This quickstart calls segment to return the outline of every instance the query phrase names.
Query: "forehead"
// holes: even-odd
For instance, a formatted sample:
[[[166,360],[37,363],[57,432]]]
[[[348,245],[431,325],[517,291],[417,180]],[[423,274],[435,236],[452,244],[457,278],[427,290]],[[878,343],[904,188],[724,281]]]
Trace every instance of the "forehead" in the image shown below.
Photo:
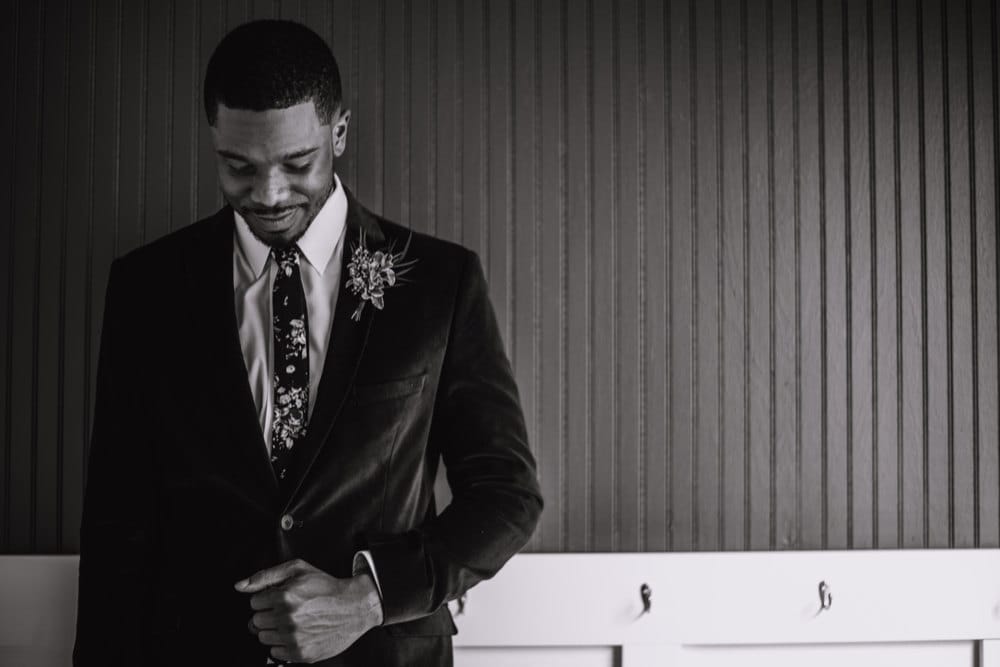
[[[256,160],[266,161],[291,152],[320,145],[325,133],[312,100],[286,108],[258,111],[230,108],[220,103],[215,124],[211,129],[215,149],[240,154]]]

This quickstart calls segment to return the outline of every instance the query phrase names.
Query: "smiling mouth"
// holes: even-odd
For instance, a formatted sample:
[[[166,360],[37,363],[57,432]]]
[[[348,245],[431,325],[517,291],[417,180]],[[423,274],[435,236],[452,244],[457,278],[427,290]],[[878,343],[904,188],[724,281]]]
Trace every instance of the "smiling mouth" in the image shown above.
[[[272,223],[284,221],[297,210],[296,207],[292,207],[277,213],[272,213],[254,212],[253,215],[257,218],[266,222]]]

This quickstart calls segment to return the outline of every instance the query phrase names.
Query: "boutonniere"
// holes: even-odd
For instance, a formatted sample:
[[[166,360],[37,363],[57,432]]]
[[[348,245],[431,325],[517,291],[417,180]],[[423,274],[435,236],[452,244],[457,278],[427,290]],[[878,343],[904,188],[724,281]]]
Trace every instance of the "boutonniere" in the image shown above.
[[[352,320],[358,321],[366,302],[371,302],[376,309],[380,310],[384,309],[384,291],[388,288],[407,281],[401,279],[418,260],[405,260],[412,234],[408,238],[406,244],[402,250],[394,253],[394,241],[386,249],[372,251],[367,248],[365,230],[361,229],[358,243],[352,245],[351,260],[347,266],[349,275],[347,285],[352,294],[359,296],[360,302],[352,315]]]

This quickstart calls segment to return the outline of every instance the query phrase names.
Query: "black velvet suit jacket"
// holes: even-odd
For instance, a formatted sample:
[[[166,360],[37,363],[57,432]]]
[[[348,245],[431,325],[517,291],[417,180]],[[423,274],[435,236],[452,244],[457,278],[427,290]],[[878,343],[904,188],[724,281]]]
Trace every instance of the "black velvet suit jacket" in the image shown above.
[[[370,548],[381,583],[385,622],[326,665],[450,665],[454,624],[445,603],[494,573],[529,539],[543,506],[518,398],[477,255],[455,244],[414,233],[406,257],[418,260],[404,283],[387,289],[383,311],[367,303],[358,322],[349,317],[360,301],[346,289],[346,265],[362,228],[369,248],[404,247],[410,230],[372,215],[349,194],[342,279],[326,360],[306,438],[295,447],[292,490],[281,493],[269,463],[248,382],[237,331],[232,280],[233,216],[230,207],[114,261],[109,279],[98,373],[96,406],[83,511],[75,666],[182,664],[263,665],[268,651],[248,632],[249,596],[235,591],[232,584],[260,569],[297,557],[337,577],[350,577],[354,552]],[[454,501],[438,516],[432,487],[439,457],[445,461]],[[290,530],[280,526],[284,514],[295,519]]]

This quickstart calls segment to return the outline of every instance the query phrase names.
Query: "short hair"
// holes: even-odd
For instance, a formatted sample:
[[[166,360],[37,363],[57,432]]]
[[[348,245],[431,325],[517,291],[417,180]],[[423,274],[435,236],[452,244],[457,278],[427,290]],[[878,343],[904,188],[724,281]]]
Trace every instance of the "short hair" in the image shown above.
[[[238,26],[223,37],[208,62],[204,82],[204,104],[209,124],[214,126],[217,119],[218,105],[222,103],[231,108],[259,111],[285,108],[312,100],[321,121],[327,125],[341,105],[342,90],[339,70],[332,52],[324,40],[308,27],[291,21],[267,19],[254,21]]]

